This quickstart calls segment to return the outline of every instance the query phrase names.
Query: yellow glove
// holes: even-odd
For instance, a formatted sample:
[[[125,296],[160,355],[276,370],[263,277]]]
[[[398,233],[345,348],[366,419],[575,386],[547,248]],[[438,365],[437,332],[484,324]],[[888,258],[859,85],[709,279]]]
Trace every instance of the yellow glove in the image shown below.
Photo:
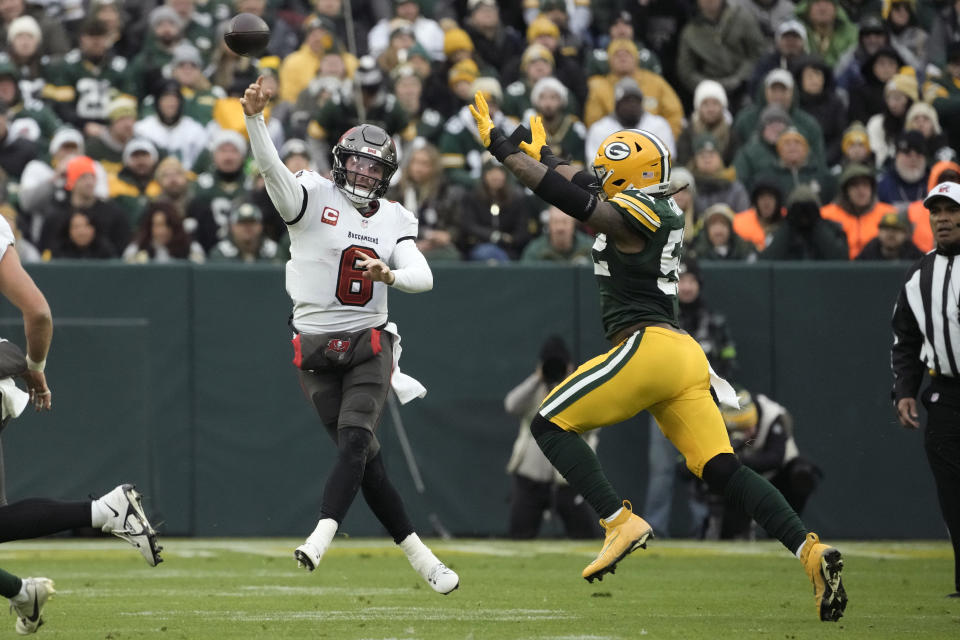
[[[519,149],[537,161],[540,161],[541,148],[546,145],[546,135],[541,116],[537,115],[530,118],[530,126],[532,141],[529,143],[522,141],[518,144]]]
[[[488,106],[481,92],[477,91],[475,95],[475,105],[469,105],[470,111],[477,123],[477,127],[481,141],[485,147],[489,147],[491,143],[490,132],[495,127],[490,115]]]

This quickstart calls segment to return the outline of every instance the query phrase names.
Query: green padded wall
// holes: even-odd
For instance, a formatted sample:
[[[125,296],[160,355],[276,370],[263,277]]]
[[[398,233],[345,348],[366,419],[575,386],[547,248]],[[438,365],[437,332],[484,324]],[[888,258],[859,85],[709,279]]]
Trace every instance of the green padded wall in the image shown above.
[[[129,266],[114,264],[70,263],[29,267],[54,309],[56,332],[48,369],[56,409],[49,415],[28,414],[4,430],[8,495],[11,500],[30,495],[75,498],[104,491],[122,481],[137,482],[167,535],[304,535],[313,527],[334,449],[297,384],[286,322],[290,309],[280,266]],[[827,537],[944,537],[921,437],[896,425],[889,401],[889,316],[906,265],[704,265],[705,295],[712,306],[726,315],[738,347],[740,367],[734,379],[783,403],[797,416],[797,443],[825,470],[825,482],[811,500],[806,518]],[[462,536],[497,536],[506,530],[510,482],[504,471],[518,422],[503,412],[503,396],[533,370],[541,342],[551,332],[565,336],[579,362],[606,350],[599,319],[598,294],[589,268],[453,265],[435,268],[435,290],[420,295],[391,292],[391,314],[403,337],[402,369],[427,385],[428,395],[397,410],[423,485],[417,484],[404,456],[396,422],[387,410],[379,432],[388,465],[418,528],[429,535],[443,529]],[[599,451],[610,479],[640,509],[646,487],[647,418],[641,416],[602,432]],[[360,497],[342,527],[349,535],[383,535]],[[5,301],[0,304],[0,332],[22,345],[19,314]]]

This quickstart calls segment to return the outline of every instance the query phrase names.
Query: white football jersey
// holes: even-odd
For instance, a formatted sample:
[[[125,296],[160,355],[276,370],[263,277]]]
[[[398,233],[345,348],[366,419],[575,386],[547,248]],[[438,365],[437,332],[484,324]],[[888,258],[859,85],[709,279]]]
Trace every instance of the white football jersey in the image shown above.
[[[286,288],[293,302],[293,323],[297,330],[312,333],[361,330],[387,323],[387,306],[388,285],[363,278],[363,272],[356,267],[362,253],[380,259],[392,268],[398,267],[392,259],[398,242],[416,240],[419,222],[412,213],[397,202],[379,199],[379,210],[367,217],[361,214],[331,181],[312,171],[301,171],[296,174],[297,181],[305,189],[306,201],[301,216],[288,225],[291,242],[291,257],[286,266]]]

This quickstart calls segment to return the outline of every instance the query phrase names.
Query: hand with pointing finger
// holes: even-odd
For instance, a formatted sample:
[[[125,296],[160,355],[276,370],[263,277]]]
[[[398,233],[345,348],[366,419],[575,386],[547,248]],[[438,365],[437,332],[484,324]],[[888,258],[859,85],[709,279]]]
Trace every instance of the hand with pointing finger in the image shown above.
[[[262,88],[264,76],[259,76],[256,82],[249,85],[240,101],[246,116],[253,116],[262,112],[264,108],[272,97],[272,91]]]

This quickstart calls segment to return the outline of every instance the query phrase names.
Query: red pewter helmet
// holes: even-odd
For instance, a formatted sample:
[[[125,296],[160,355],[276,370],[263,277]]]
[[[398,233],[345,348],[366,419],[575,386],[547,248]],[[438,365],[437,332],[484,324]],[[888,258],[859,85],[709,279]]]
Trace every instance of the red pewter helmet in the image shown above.
[[[655,135],[648,131],[636,129],[626,129],[614,133],[607,137],[600,146],[593,161],[593,170],[607,199],[629,188],[636,189],[653,196],[665,194],[669,187],[671,168],[670,153],[665,144]]]
[[[342,135],[333,150],[333,175],[335,184],[350,200],[359,205],[366,205],[384,195],[389,187],[391,178],[398,168],[398,156],[396,147],[391,137],[380,127],[369,124],[362,124],[350,129]],[[346,169],[347,160],[350,155],[371,160],[383,166],[383,174],[370,189],[356,184],[357,173]]]

